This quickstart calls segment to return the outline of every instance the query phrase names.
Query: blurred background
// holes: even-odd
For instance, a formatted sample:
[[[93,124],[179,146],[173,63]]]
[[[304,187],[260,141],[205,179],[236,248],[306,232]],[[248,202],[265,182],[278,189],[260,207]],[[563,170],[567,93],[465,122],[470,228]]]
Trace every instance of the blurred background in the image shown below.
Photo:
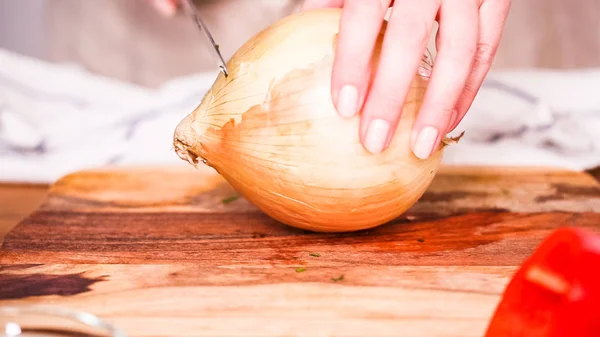
[[[156,87],[176,77],[214,69],[214,60],[198,35],[196,28],[187,16],[180,13],[172,17],[165,17],[151,7],[148,0],[28,0],[22,1],[0,0],[0,48],[53,62],[66,62],[75,63],[95,73],[146,86]],[[512,68],[546,68],[561,69],[595,67],[600,65],[600,2],[596,0],[565,1],[561,0],[514,0],[505,31],[503,40],[494,65],[495,69]],[[282,17],[298,10],[303,0],[196,0],[204,19],[227,58],[249,38],[260,30]]]
[[[0,0],[0,182],[45,185],[72,171],[109,165],[150,164],[186,165],[175,156],[171,146],[172,133],[177,122],[197,105],[217,73],[216,60],[191,19],[181,13],[163,16],[145,0]],[[598,92],[600,85],[600,0],[514,0],[500,48],[493,67],[472,108],[456,131],[467,131],[459,145],[449,149],[443,161],[449,164],[548,166],[595,172],[600,164],[600,96]],[[199,11],[213,34],[226,59],[251,36],[282,17],[298,10],[302,0],[196,0]],[[0,205],[18,200],[18,191],[5,184]]]

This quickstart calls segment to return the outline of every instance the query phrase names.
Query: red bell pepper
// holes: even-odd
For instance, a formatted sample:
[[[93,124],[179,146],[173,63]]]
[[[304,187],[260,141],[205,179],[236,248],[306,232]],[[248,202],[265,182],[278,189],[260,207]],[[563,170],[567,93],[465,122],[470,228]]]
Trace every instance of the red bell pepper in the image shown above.
[[[570,337],[600,337],[600,236],[583,229],[564,227],[553,232],[543,241],[529,258],[524,262],[508,284],[486,332],[486,337],[555,337],[559,336]]]

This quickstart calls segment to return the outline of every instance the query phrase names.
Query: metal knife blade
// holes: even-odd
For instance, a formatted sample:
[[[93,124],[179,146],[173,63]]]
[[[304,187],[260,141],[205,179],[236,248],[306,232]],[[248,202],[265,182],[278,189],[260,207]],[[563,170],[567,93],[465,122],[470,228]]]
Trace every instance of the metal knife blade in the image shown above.
[[[219,67],[226,77],[228,76],[228,71],[223,57],[220,52],[219,47],[215,42],[210,32],[207,28],[203,21],[198,13],[197,9],[192,0],[186,0],[185,3],[189,13],[200,30],[204,32],[205,35],[209,40],[218,58],[219,62]]]

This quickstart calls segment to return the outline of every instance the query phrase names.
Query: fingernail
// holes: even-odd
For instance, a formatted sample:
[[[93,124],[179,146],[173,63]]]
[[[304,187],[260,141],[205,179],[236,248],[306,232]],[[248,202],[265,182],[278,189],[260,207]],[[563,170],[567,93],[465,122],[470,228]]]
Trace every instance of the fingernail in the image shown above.
[[[427,159],[430,155],[434,147],[439,133],[437,129],[431,126],[425,126],[419,133],[415,141],[413,151],[415,155],[419,158],[423,159]]]
[[[355,115],[357,111],[358,101],[358,91],[355,86],[349,85],[344,85],[340,91],[337,103],[337,109],[340,115],[344,117],[350,117]]]
[[[389,123],[385,120],[381,119],[375,119],[370,123],[365,139],[365,148],[372,153],[378,153],[382,152],[387,140],[390,127]]]
[[[154,7],[156,8],[158,12],[166,17],[170,17],[174,15],[176,11],[176,7],[175,6],[171,1],[167,0],[154,0],[153,3]]]

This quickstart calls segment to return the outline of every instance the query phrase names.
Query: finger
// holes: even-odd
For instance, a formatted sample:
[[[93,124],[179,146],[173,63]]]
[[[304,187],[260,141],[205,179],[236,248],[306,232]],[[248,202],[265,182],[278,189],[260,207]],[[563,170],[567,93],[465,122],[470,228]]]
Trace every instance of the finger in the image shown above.
[[[315,9],[326,8],[340,8],[344,5],[344,0],[306,0],[303,4],[301,10],[302,11],[306,11]]]
[[[504,25],[510,9],[510,0],[496,0],[492,1],[484,1],[479,10],[479,33],[480,35],[476,50],[471,73],[466,83],[463,91],[456,105],[457,117],[455,121],[451,124],[447,132],[452,132],[462,120],[471,106],[491,66],[501,39]]]
[[[440,8],[439,49],[431,76],[421,109],[415,122],[411,136],[411,143],[414,154],[421,159],[426,159],[437,149],[441,140],[449,126],[457,115],[454,108],[469,76],[477,44],[478,34],[478,11],[477,0],[444,0]]]
[[[177,5],[176,0],[152,0],[152,4],[157,11],[162,15],[166,17],[171,17],[176,14],[177,9]]]
[[[371,63],[371,56],[382,26],[385,12],[379,1],[351,0],[346,0],[342,12],[340,27],[332,73],[332,97],[338,112],[341,116],[348,117],[355,115],[362,105],[369,82]]]
[[[440,0],[396,0],[387,26],[377,70],[361,116],[361,140],[366,149],[373,153],[382,152],[388,145],[390,140],[393,136],[400,117],[406,96],[413,80],[427,44],[439,6]]]
[[[305,11],[309,10],[325,8],[339,8],[343,7],[345,0],[306,0],[301,7],[301,11]],[[379,0],[383,8],[386,9],[392,6],[395,0]]]

